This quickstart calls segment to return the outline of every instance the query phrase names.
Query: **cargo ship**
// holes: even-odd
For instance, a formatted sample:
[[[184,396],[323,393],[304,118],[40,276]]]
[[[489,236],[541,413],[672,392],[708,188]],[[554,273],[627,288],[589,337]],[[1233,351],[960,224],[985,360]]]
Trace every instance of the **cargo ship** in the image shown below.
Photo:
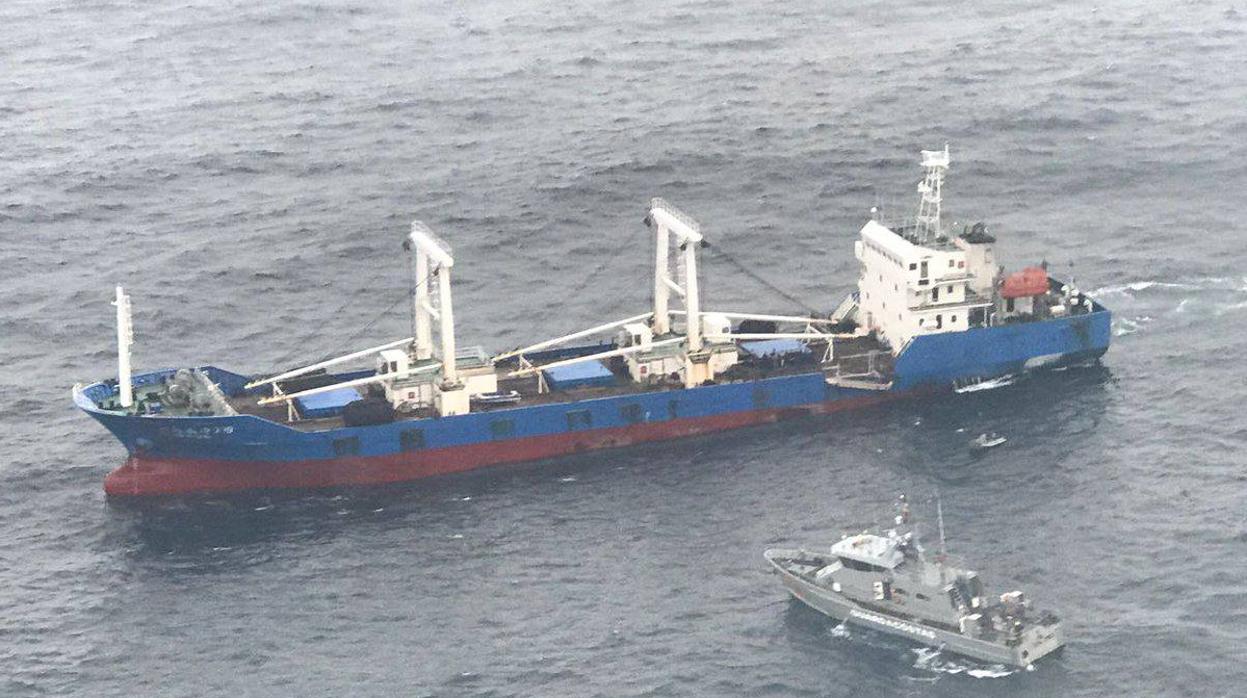
[[[962,389],[1035,369],[1097,360],[1110,346],[1110,311],[1071,284],[1049,276],[1044,265],[1007,273],[995,260],[995,239],[981,223],[955,230],[941,220],[942,190],[949,164],[948,148],[923,152],[917,215],[893,221],[873,210],[854,245],[861,272],[856,289],[828,313],[777,314],[704,308],[698,286],[698,260],[706,241],[698,222],[660,198],[651,201],[644,220],[654,240],[652,308],[642,313],[497,354],[456,344],[451,277],[457,261],[450,246],[419,220],[402,241],[410,261],[413,336],[270,375],[241,374],[209,365],[136,373],[131,370],[132,325],[129,296],[116,288],[118,378],[73,387],[74,402],[122,442],[129,457],[105,478],[106,494],[117,497],[282,488],[316,488],[398,482],[585,451],[685,437],[876,404],[906,396]]]

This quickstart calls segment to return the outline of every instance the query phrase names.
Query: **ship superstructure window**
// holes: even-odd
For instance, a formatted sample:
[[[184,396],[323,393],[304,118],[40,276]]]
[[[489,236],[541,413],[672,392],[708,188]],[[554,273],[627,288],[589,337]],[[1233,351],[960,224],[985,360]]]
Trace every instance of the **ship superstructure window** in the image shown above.
[[[587,429],[592,426],[592,414],[587,410],[575,410],[566,413],[567,424],[569,430],[576,430]]]
[[[360,442],[358,437],[353,436],[333,440],[332,444],[334,455],[339,457],[346,456],[358,455],[360,448]]]
[[[885,568],[857,560],[844,557],[838,558],[844,567],[858,571],[878,573],[882,573],[886,572]]]
[[[420,449],[425,447],[425,438],[423,429],[408,429],[400,432],[400,446],[402,451],[411,451]]]
[[[628,424],[637,424],[643,421],[643,412],[640,405],[634,403],[621,406],[620,411],[621,418]]]
[[[936,329],[942,328],[943,323],[942,318],[942,314],[937,314],[935,318],[936,320]]]
[[[514,422],[510,419],[498,419],[490,422],[490,430],[492,438],[497,439],[503,439],[511,437],[514,433]]]

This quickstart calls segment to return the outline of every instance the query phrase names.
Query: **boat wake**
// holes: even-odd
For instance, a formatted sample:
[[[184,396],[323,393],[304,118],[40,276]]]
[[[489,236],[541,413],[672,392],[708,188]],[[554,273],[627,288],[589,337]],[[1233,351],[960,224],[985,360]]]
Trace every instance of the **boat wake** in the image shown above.
[[[943,657],[941,649],[937,648],[922,647],[912,650],[917,656],[913,667],[918,670],[940,674],[957,675],[961,674],[978,679],[990,679],[1001,678],[1017,673],[1001,664],[982,665],[970,662],[959,657],[955,659]]]
[[[1146,280],[1098,288],[1088,294],[1096,298],[1115,297],[1123,312],[1113,317],[1113,334],[1118,337],[1128,336],[1140,331],[1157,317],[1182,316],[1195,316],[1190,321],[1209,316],[1216,317],[1247,309],[1247,302],[1243,297],[1247,292],[1247,277],[1216,277],[1210,276],[1183,281]],[[1176,305],[1171,305],[1175,295],[1179,296]],[[1133,309],[1138,312],[1126,315]]]
[[[990,390],[1011,385],[1016,382],[1017,376],[1010,374],[995,378],[972,383],[955,388],[955,392],[961,394]]]

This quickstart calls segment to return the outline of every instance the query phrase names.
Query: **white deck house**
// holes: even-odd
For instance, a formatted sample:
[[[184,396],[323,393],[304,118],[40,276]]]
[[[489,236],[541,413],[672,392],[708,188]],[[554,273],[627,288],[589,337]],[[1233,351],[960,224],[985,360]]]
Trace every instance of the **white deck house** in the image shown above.
[[[928,177],[918,187],[923,196],[918,219],[894,230],[875,220],[866,222],[855,245],[855,254],[861,265],[859,284],[859,320],[865,329],[872,330],[897,353],[915,336],[926,333],[955,332],[986,324],[999,271],[992,248],[994,240],[986,235],[949,238],[941,231],[939,218],[940,188],[949,161],[946,150],[922,152]]]

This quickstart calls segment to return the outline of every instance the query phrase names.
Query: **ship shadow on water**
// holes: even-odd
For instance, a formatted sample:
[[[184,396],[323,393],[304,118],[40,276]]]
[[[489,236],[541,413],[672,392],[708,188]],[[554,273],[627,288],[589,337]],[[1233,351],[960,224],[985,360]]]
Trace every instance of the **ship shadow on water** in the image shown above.
[[[207,566],[216,566],[210,554],[248,549],[257,553],[245,563],[260,563],[268,551],[278,555],[282,546],[330,542],[341,535],[359,536],[378,531],[409,528],[417,538],[422,527],[435,518],[438,530],[459,528],[474,510],[463,505],[474,498],[458,481],[437,481],[373,487],[360,487],[313,490],[282,490],[109,500],[114,527],[113,533],[135,559],[157,559],[167,556],[200,557]]]

